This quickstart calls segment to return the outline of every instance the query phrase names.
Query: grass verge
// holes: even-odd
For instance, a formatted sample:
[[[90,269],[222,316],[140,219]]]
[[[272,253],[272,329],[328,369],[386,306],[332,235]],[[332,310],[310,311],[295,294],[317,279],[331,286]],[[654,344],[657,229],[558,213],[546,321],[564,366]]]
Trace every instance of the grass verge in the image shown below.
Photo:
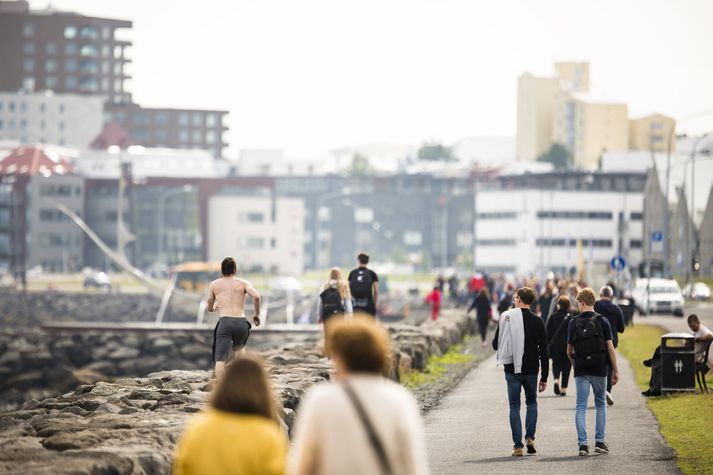
[[[469,363],[474,360],[474,354],[464,354],[464,349],[468,343],[469,336],[466,336],[462,343],[451,346],[448,352],[441,356],[431,356],[428,361],[423,371],[412,371],[400,381],[404,386],[411,389],[415,389],[422,386],[435,383],[442,375],[455,366],[462,365]]]
[[[710,473],[713,466],[713,453],[710,449],[713,445],[713,431],[710,423],[713,412],[713,394],[706,395],[698,393],[649,398],[648,403],[659,423],[661,431],[667,442],[676,452],[676,459],[683,472],[687,474],[695,474]],[[660,337],[665,331],[659,327],[641,324],[626,330],[620,337],[619,351],[630,361],[635,373],[637,384],[643,389],[647,389],[651,370],[643,366],[642,361],[651,357],[653,351],[660,343]],[[709,371],[708,386],[713,388],[713,379]]]

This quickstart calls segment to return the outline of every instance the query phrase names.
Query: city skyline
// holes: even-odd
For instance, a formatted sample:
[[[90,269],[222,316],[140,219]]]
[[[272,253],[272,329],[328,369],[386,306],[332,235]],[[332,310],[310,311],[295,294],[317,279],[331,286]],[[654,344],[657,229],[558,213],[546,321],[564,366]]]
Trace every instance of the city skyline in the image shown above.
[[[208,107],[230,109],[229,158],[236,158],[239,148],[272,147],[285,148],[290,156],[315,154],[330,149],[368,142],[417,143],[431,139],[450,143],[467,136],[515,136],[517,76],[526,70],[536,75],[551,75],[553,60],[590,61],[593,94],[628,102],[631,118],[658,111],[679,120],[713,109],[713,71],[702,58],[713,56],[713,42],[706,41],[706,12],[713,13],[713,5],[698,0],[674,4],[668,1],[572,5],[568,2],[500,2],[492,6],[461,2],[369,2],[347,7],[317,0],[299,3],[275,2],[201,3],[201,11],[187,2],[165,2],[59,0],[52,3],[52,8],[133,21],[130,88],[136,101],[151,107]],[[713,129],[713,116],[679,123],[679,131],[693,133]],[[45,1],[31,1],[32,9],[45,8]],[[682,72],[686,79],[686,88],[678,87]],[[646,21],[641,21],[641,11],[647,11]]]

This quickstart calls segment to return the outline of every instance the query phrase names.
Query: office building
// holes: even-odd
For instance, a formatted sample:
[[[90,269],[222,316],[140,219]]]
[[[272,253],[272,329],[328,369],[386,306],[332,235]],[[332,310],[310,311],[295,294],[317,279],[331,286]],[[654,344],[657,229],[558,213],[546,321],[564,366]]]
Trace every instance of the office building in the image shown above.
[[[101,130],[103,118],[103,98],[96,96],[86,96],[75,94],[56,94],[51,92],[33,93],[24,93],[0,92],[0,140],[14,140],[24,144],[53,144],[70,147],[81,148],[87,147]]]
[[[114,102],[129,102],[131,98],[126,83],[129,77],[125,67],[130,61],[126,53],[132,43],[118,37],[116,32],[133,26],[130,21],[90,17],[70,12],[63,12],[48,8],[44,10],[30,10],[28,1],[0,1],[0,63],[2,70],[0,77],[0,91],[16,92],[22,89],[43,91],[50,90],[60,93],[98,95]]]
[[[656,113],[642,117],[638,119],[633,119],[629,121],[629,149],[651,151],[655,153],[668,153],[670,145],[670,152],[674,153],[676,149],[676,142],[675,131],[676,121],[673,119],[664,115]]]
[[[536,77],[529,73],[523,73],[518,80],[517,103],[517,142],[516,159],[521,160],[534,160],[549,149],[553,142],[553,130],[555,106],[559,90],[559,84],[557,78],[543,77]]]

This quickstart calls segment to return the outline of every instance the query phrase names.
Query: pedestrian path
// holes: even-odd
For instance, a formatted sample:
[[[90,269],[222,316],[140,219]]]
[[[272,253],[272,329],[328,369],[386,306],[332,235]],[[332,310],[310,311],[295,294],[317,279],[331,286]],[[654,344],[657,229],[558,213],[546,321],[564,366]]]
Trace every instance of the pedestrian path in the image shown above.
[[[426,436],[431,471],[435,474],[516,473],[575,474],[588,473],[645,473],[649,474],[680,473],[673,458],[673,451],[666,444],[659,432],[657,423],[635,383],[633,372],[629,364],[619,355],[620,381],[613,389],[615,405],[608,407],[607,440],[611,453],[607,455],[591,455],[585,458],[577,455],[577,441],[574,423],[575,387],[572,379],[567,397],[554,396],[551,379],[546,391],[538,396],[539,414],[536,436],[537,456],[511,457],[512,443],[508,419],[508,404],[502,367],[496,367],[495,355],[478,366],[426,416]],[[594,431],[593,399],[589,396],[588,429],[592,440]],[[525,408],[523,395],[523,429]]]

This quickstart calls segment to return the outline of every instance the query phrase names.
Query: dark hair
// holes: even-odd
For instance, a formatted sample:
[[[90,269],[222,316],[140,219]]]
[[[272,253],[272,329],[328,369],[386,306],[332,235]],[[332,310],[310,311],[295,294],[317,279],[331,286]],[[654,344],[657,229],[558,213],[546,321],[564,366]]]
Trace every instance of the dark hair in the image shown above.
[[[530,306],[535,299],[535,293],[531,288],[527,287],[522,287],[517,290],[516,294],[523,303]]]
[[[223,276],[229,276],[234,275],[237,271],[237,264],[235,260],[231,257],[226,257],[221,264],[221,271]]]
[[[564,295],[563,295],[558,298],[557,302],[557,306],[558,310],[563,311],[568,311],[571,305],[571,302],[568,296]]]
[[[488,299],[489,301],[491,298],[491,296],[489,291],[487,287],[483,287],[480,291],[479,290],[478,297],[484,297]]]
[[[357,257],[358,260],[360,264],[364,265],[368,264],[369,260],[369,255],[365,253],[360,253]]]
[[[261,416],[277,421],[277,413],[275,397],[262,362],[254,356],[238,356],[235,360],[228,364],[224,373],[211,397],[211,403],[214,408],[223,411],[244,414],[252,414]]]
[[[693,322],[699,322],[700,324],[700,320],[697,314],[691,314],[687,317],[687,321],[689,325],[690,324]]]
[[[388,333],[373,318],[362,315],[356,315],[351,319],[331,319],[327,325],[325,347],[328,355],[338,357],[344,364],[349,372],[379,374],[385,376],[389,374],[392,362],[390,341]]]

